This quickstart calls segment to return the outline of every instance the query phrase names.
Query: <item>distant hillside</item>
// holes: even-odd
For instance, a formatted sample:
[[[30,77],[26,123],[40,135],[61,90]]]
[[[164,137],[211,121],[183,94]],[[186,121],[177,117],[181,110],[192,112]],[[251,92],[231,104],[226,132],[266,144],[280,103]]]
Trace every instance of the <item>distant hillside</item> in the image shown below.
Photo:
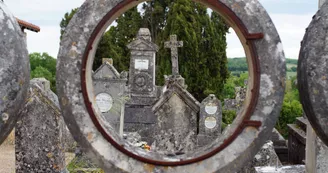
[[[235,74],[236,73],[247,72],[248,70],[247,61],[246,63],[246,58],[228,58],[228,70],[233,73]],[[297,70],[297,66],[298,60],[296,59],[286,59],[287,71],[288,72],[296,72]]]

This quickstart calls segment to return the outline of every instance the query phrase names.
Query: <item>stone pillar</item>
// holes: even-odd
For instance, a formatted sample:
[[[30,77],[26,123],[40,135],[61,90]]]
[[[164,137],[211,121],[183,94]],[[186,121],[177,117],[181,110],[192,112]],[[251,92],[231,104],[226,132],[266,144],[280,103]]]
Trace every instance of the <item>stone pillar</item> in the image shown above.
[[[50,89],[50,82],[44,79],[31,79],[31,85],[28,92],[28,98],[20,113],[22,115],[22,119],[17,123],[15,132],[16,138],[15,137],[16,163],[16,173],[37,172],[46,172],[59,173],[66,172],[65,165],[64,149],[62,139],[62,132],[64,129],[64,124],[61,117],[58,105],[58,98]]]
[[[306,169],[307,173],[326,173],[328,169],[328,148],[320,139],[316,134],[315,132],[309,123],[308,123],[307,127],[306,146],[306,160],[305,158]]]
[[[200,106],[199,130],[198,139],[197,144],[198,142],[198,146],[202,146],[208,144],[219,137],[221,132],[222,114],[222,112],[221,101],[217,99],[215,95],[212,94],[203,100]]]

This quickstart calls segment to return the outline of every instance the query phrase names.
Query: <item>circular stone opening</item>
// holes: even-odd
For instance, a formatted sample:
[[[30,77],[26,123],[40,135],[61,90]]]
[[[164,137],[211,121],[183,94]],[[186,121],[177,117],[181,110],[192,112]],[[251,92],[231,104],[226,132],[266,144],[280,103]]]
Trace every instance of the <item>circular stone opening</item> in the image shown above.
[[[61,98],[60,102],[65,120],[70,130],[85,137],[76,137],[80,144],[97,156],[98,161],[102,162],[104,167],[111,168],[111,164],[120,169],[130,172],[134,170],[146,170],[144,163],[151,164],[161,170],[168,166],[174,171],[191,170],[207,171],[211,172],[229,170],[236,170],[252,157],[267,139],[273,127],[281,106],[285,73],[284,68],[284,58],[279,37],[269,17],[261,5],[257,2],[199,1],[221,15],[236,32],[243,45],[247,59],[250,79],[248,83],[245,105],[223,137],[215,141],[206,148],[182,155],[171,156],[140,150],[126,144],[107,122],[102,120],[101,111],[97,108],[91,73],[96,49],[102,35],[106,29],[118,16],[139,3],[132,0],[113,2],[104,0],[101,4],[86,2],[78,13],[72,20],[64,37],[59,55],[58,72],[57,78],[59,87],[58,92]],[[211,113],[215,112],[213,107],[209,105],[205,111]],[[97,16],[94,21],[90,21],[89,14]],[[213,127],[214,121],[208,120],[208,125]],[[79,17],[86,19],[87,25],[83,25],[83,21]],[[201,160],[203,165],[213,165],[209,167],[198,165]],[[232,155],[228,160],[224,159],[227,154]],[[139,64],[138,68],[143,68],[143,64]],[[104,6],[111,11],[106,12]],[[84,116],[87,112],[91,117]],[[124,162],[125,157],[130,163]],[[82,68],[75,68],[74,64]],[[243,154],[250,155],[246,158]],[[74,77],[81,75],[79,79]],[[229,168],[231,164],[236,166]],[[65,50],[65,46],[70,48]],[[122,159],[114,160],[118,157]],[[70,112],[72,116],[68,116]]]
[[[182,155],[178,154],[174,155],[170,154],[163,155],[156,152],[148,152],[146,156],[140,158],[142,152],[137,149],[130,149],[132,146],[124,142],[117,133],[113,134],[114,126],[107,122],[105,117],[101,115],[102,109],[101,107],[100,110],[96,107],[98,94],[95,102],[94,97],[94,92],[87,92],[90,91],[94,91],[91,72],[95,55],[96,48],[101,39],[101,37],[109,26],[116,18],[116,17],[133,7],[131,2],[125,5],[127,8],[122,11],[123,6],[117,6],[103,18],[92,35],[85,52],[85,59],[83,59],[82,68],[87,70],[82,72],[82,76],[81,80],[86,82],[82,82],[82,91],[84,94],[85,103],[92,103],[87,105],[88,111],[94,123],[97,124],[97,129],[101,131],[106,140],[114,146],[124,143],[124,146],[116,147],[122,152],[132,157],[152,164],[157,163],[163,163],[163,165],[182,165],[200,161],[223,150],[235,140],[245,127],[250,126],[257,128],[262,125],[260,121],[251,121],[250,118],[254,110],[259,92],[259,72],[259,67],[257,54],[254,50],[254,44],[249,40],[250,35],[240,19],[231,13],[227,13],[229,9],[225,6],[219,6],[220,2],[215,4],[214,2],[209,4],[213,10],[222,16],[225,20],[235,31],[244,47],[248,62],[249,70],[249,79],[244,107],[238,114],[230,128],[229,128],[216,140],[204,148],[207,150],[213,150],[204,154],[204,152],[199,149],[190,153],[186,153]],[[144,70],[150,66],[148,60],[138,60],[141,62],[135,62],[135,69]],[[144,78],[149,77],[141,73],[134,79],[134,83],[139,86],[143,84],[144,87],[146,79]],[[215,114],[217,107],[209,105],[205,105],[205,111],[209,114]],[[209,118],[207,122],[205,119],[205,126],[207,125],[209,129],[215,128],[213,119]],[[264,38],[262,33],[257,33],[253,35],[255,40]],[[155,161],[153,158],[162,158]],[[168,159],[172,161],[167,161]]]

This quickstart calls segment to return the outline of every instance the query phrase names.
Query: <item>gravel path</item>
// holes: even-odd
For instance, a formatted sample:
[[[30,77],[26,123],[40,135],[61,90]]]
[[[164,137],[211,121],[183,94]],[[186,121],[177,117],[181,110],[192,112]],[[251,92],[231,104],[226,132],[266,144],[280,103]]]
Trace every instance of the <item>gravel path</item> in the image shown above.
[[[0,148],[0,165],[1,163],[0,169],[0,173],[14,173],[15,171],[15,152],[14,145],[1,145]]]

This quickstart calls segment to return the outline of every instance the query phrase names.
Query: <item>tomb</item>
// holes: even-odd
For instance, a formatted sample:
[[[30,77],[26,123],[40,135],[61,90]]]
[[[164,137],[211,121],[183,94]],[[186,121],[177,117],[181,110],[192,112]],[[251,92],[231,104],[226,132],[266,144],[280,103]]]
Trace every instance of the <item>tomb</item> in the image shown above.
[[[151,107],[158,98],[160,94],[160,88],[155,85],[155,67],[156,53],[158,50],[158,46],[151,42],[151,38],[149,29],[145,28],[141,28],[137,34],[137,38],[128,45],[128,47],[131,51],[130,64],[129,75],[128,88],[128,92],[131,98],[125,103],[124,126],[124,131],[129,132],[135,132],[140,130],[141,133],[141,129],[146,129],[144,132],[148,132],[147,128],[155,124],[156,120],[155,116],[151,111]],[[139,134],[142,136],[149,136],[149,134],[143,134]]]
[[[43,78],[31,80],[31,85],[28,92],[28,97],[19,114],[23,117],[17,124],[15,130],[15,145],[16,167],[16,173],[37,172],[66,173],[63,137],[63,131],[67,129],[61,116],[57,97],[50,89],[50,82]]]
[[[126,84],[127,86],[127,77],[126,72],[119,73],[112,64],[113,61],[110,59],[104,59],[103,63],[93,74],[93,83],[95,94],[96,102],[100,112],[102,113],[102,116],[116,131],[118,134],[120,131],[120,123],[121,117],[124,113],[124,104],[127,100],[125,93],[127,89]]]

